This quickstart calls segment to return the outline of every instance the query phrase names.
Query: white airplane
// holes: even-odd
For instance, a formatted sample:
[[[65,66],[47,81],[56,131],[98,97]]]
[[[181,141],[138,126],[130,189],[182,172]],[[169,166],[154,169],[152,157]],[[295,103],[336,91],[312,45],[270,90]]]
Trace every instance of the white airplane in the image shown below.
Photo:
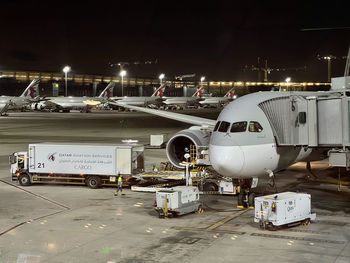
[[[76,97],[72,96],[64,97],[47,97],[43,98],[44,101],[35,104],[31,107],[37,110],[51,109],[55,111],[59,111],[61,110],[64,112],[70,112],[70,110],[79,110],[82,112],[89,112],[93,106],[98,105],[102,103],[107,102],[110,97],[111,97],[112,91],[115,85],[115,82],[110,82],[107,86],[101,93],[98,97]]]
[[[250,189],[254,178],[269,176],[273,179],[275,173],[282,170],[299,161],[315,161],[327,158],[327,148],[308,147],[299,144],[280,145],[277,140],[276,132],[279,132],[282,137],[292,129],[301,128],[308,130],[313,126],[305,123],[307,118],[293,113],[293,105],[295,98],[302,98],[306,102],[308,98],[321,97],[330,94],[340,96],[345,93],[342,91],[337,93],[332,92],[258,92],[243,96],[229,103],[221,112],[216,120],[209,119],[176,113],[125,105],[120,105],[133,110],[140,111],[187,123],[196,126],[177,132],[168,142],[166,151],[169,161],[178,168],[184,168],[180,164],[186,160],[185,155],[194,145],[196,149],[196,157],[204,159],[201,155],[208,157],[211,166],[221,175],[237,179],[241,187],[241,192],[239,199],[241,203],[246,200],[247,204],[252,205],[254,194],[251,194]],[[284,115],[279,109],[285,109]],[[299,138],[298,132],[294,138]],[[269,109],[266,105],[272,105]],[[286,117],[289,113],[290,119]],[[282,122],[284,126],[280,127]]]
[[[201,105],[204,107],[221,107],[233,100],[233,97],[235,92],[234,88],[232,88],[222,97],[207,97],[203,100],[199,101],[200,105]]]
[[[38,90],[38,86],[40,82],[40,79],[36,78],[32,80],[32,81],[27,87],[24,91],[19,97],[11,96],[1,96],[0,99],[0,116],[8,115],[7,114],[7,110],[12,109],[22,109],[23,107],[32,103],[35,101],[39,101],[38,97],[39,93]]]
[[[163,100],[162,98],[166,87],[165,83],[155,90],[155,91],[150,97],[140,96],[136,96],[126,97],[128,96],[120,97],[114,97],[110,98],[111,100],[110,104],[113,105],[113,102],[124,103],[130,105],[134,105],[138,106],[147,107],[153,105],[160,105]]]
[[[203,87],[198,88],[195,93],[190,97],[164,97],[164,98],[163,104],[165,105],[165,109],[176,108],[183,108],[187,106],[199,106],[198,102],[202,99],[203,89]]]

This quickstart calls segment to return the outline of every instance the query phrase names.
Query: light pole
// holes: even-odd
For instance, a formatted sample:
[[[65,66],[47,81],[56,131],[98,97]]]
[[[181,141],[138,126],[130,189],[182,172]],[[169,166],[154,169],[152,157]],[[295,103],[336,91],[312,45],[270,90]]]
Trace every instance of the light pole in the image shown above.
[[[123,96],[123,79],[127,72],[125,70],[121,70],[119,74],[121,76],[121,80],[122,94],[122,98]]]
[[[203,75],[200,79],[200,87],[202,87],[203,82],[205,79],[205,77]]]
[[[68,73],[71,69],[71,67],[67,65],[67,67],[66,65],[63,69],[64,74],[65,72],[65,95],[67,98],[67,75]]]
[[[160,83],[161,86],[162,84],[162,80],[163,80],[165,76],[166,75],[162,73],[162,74],[159,75]]]
[[[289,91],[289,83],[291,80],[290,76],[289,78],[288,76],[285,80],[287,84],[287,91]]]

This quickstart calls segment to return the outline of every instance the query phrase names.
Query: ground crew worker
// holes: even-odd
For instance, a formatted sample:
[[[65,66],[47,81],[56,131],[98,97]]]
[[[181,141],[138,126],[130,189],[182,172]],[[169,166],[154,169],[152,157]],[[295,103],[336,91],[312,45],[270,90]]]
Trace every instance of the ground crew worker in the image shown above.
[[[153,171],[158,172],[158,168],[154,165],[153,166]]]
[[[122,176],[119,176],[118,179],[117,187],[117,191],[115,192],[115,196],[117,196],[120,190],[121,194],[122,192]]]

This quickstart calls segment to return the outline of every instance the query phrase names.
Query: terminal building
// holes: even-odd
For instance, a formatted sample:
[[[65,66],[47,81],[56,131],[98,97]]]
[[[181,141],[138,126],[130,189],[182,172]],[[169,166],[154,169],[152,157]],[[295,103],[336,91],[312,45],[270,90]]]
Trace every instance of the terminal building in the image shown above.
[[[122,96],[121,78],[118,76],[78,74],[70,72],[65,80],[65,73],[53,72],[23,71],[6,71],[4,70],[0,72],[0,91],[1,95],[16,95],[20,94],[28,83],[35,78],[41,78],[40,89],[40,96],[64,96],[66,81],[67,85],[68,95],[77,96],[94,96],[100,92],[105,87],[108,82],[113,81],[117,84],[113,96]],[[263,82],[241,81],[212,81],[176,80],[166,80],[162,82],[171,87],[165,91],[165,96],[190,96],[194,93],[194,88],[201,85],[205,88],[205,92],[214,96],[223,96],[230,88],[235,88],[235,94],[241,96],[251,92],[275,90],[318,91],[326,91],[330,89],[331,83],[327,82]],[[123,82],[124,96],[150,96],[154,91],[154,89],[160,85],[160,80],[155,78],[124,77]]]

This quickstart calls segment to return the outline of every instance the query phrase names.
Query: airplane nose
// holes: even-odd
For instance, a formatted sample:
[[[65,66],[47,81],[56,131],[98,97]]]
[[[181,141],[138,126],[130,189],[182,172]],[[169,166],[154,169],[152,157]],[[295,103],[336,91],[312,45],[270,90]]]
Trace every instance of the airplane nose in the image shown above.
[[[238,176],[242,169],[244,164],[244,155],[242,150],[240,146],[224,146],[210,145],[209,153],[210,155],[210,160],[211,164],[216,171],[220,174],[224,176],[232,177],[234,176]]]

